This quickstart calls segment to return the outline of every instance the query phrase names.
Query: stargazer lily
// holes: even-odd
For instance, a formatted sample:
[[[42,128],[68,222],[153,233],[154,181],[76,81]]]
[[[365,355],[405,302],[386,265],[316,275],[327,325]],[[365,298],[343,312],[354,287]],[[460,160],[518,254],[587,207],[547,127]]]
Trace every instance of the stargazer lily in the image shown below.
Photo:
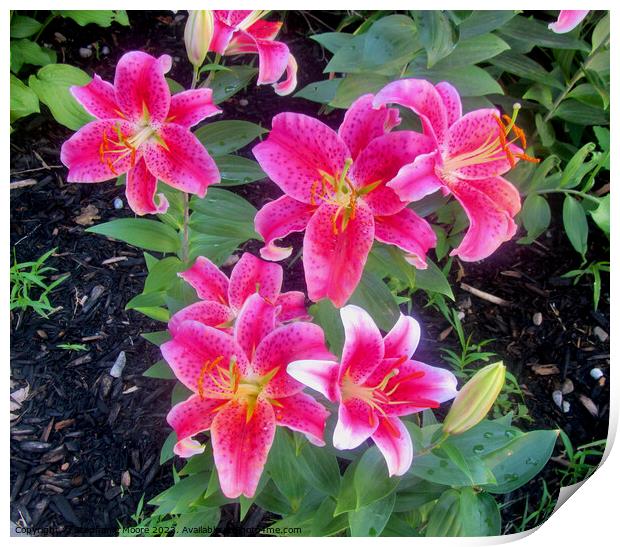
[[[113,86],[96,75],[90,83],[81,87],[71,86],[72,94],[96,120],[88,123],[62,145],[61,160],[69,169],[67,181],[90,183],[105,181],[127,173],[126,194],[129,206],[138,215],[165,212],[169,206],[164,194],[159,194],[159,203],[155,203],[155,193],[158,179],[179,190],[204,197],[209,186],[220,181],[220,173],[214,161],[204,147],[188,129],[205,118],[221,112],[212,102],[212,91],[206,88],[186,91],[171,96],[164,74],[171,68],[171,58],[168,54],[157,58],[140,51],[133,51],[122,56],[117,65]]]
[[[576,28],[587,15],[590,10],[561,10],[556,21],[548,25],[549,29],[556,33],[567,33]]]
[[[205,448],[193,437],[203,431],[210,431],[213,452],[221,489],[225,496],[233,498],[243,495],[249,498],[254,495],[272,443],[277,425],[301,432],[315,445],[324,446],[323,434],[328,411],[310,396],[301,392],[304,386],[285,373],[288,363],[300,359],[332,359],[333,355],[326,348],[322,328],[310,323],[298,322],[274,328],[276,310],[257,293],[247,299],[236,321],[233,335],[191,320],[182,322],[176,329],[172,339],[161,346],[162,354],[180,381],[194,393],[189,398],[173,407],[166,418],[179,438],[174,448],[175,455],[186,457],[202,452]]]
[[[400,122],[397,110],[383,107],[376,109],[372,108],[373,96],[369,94],[361,97],[349,108],[337,133],[319,120],[305,115],[287,112],[274,117],[268,138],[254,147],[253,152],[263,170],[286,194],[265,205],[255,217],[255,228],[265,241],[261,256],[269,260],[280,260],[290,255],[291,248],[278,247],[274,242],[292,232],[305,230],[303,245],[303,261],[309,298],[314,301],[328,297],[337,307],[344,306],[358,284],[374,239],[400,247],[409,262],[422,269],[426,267],[425,253],[436,243],[436,237],[429,224],[406,206],[386,183],[396,176],[400,168],[411,162],[419,155],[432,152],[433,139],[413,131],[388,132]]]
[[[373,101],[375,107],[380,108],[389,103],[396,103],[409,108],[420,117],[425,134],[433,140],[434,144],[429,152],[418,155],[413,162],[402,168],[396,177],[386,184],[406,202],[416,201],[438,190],[445,195],[452,193],[463,207],[470,221],[469,229],[459,246],[450,253],[466,261],[476,261],[488,257],[504,242],[512,238],[517,228],[513,218],[521,208],[519,192],[512,184],[501,176],[511,169],[518,160],[539,162],[523,152],[527,145],[524,131],[516,125],[517,104],[512,116],[501,116],[498,110],[489,108],[476,110],[463,115],[459,94],[453,86],[445,82],[434,85],[422,79],[404,79],[389,84],[378,92]],[[514,143],[519,142],[523,150]]]
[[[412,464],[413,452],[411,437],[400,417],[438,406],[456,395],[457,380],[451,372],[411,359],[420,339],[420,327],[415,319],[402,315],[389,333],[384,338],[369,314],[363,309],[349,304],[340,310],[345,333],[345,342],[340,363],[330,360],[299,360],[288,365],[287,370],[292,377],[321,393],[331,401],[339,404],[338,418],[333,437],[333,446],[338,449],[354,449],[370,437],[386,459],[389,475],[403,475]]]
[[[212,262],[205,257],[199,256],[192,267],[178,275],[193,287],[201,300],[184,308],[173,315],[169,320],[168,327],[173,336],[181,323],[186,320],[193,320],[231,332],[236,319],[247,299],[253,294],[257,293],[268,302],[275,307],[276,319],[278,324],[300,319],[310,319],[305,307],[305,295],[298,291],[281,292],[283,271],[280,265],[262,260],[249,253],[244,253],[231,271],[230,279]]]
[[[267,84],[272,84],[277,94],[282,95],[288,95],[294,90],[297,84],[297,64],[287,45],[275,39],[283,23],[261,20],[269,11],[255,10],[214,10],[214,31],[209,50],[221,55],[258,54],[259,62],[258,85]],[[285,80],[279,81],[285,72]]]

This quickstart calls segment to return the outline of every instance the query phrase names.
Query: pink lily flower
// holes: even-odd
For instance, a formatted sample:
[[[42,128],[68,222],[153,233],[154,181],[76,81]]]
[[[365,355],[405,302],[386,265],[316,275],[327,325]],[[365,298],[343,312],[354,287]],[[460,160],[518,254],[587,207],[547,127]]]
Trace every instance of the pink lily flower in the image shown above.
[[[567,33],[576,28],[587,15],[590,10],[561,10],[556,21],[548,25],[549,29],[556,33]]]
[[[96,75],[90,83],[81,87],[71,86],[72,94],[96,120],[88,123],[62,145],[61,160],[69,169],[67,181],[91,183],[106,181],[127,172],[126,195],[129,206],[138,215],[164,213],[169,205],[164,195],[159,193],[157,205],[154,198],[158,179],[177,189],[204,197],[209,186],[220,181],[220,173],[213,159],[189,128],[220,111],[212,102],[212,91],[208,89],[189,90],[171,96],[165,77],[171,66],[171,58],[168,54],[157,58],[139,51],[133,51],[122,56],[117,65],[113,86]]]
[[[480,109],[463,115],[459,94],[453,86],[445,82],[434,85],[422,79],[404,79],[386,85],[375,97],[373,104],[377,108],[389,103],[396,103],[411,109],[421,118],[424,132],[435,144],[429,152],[418,155],[413,162],[401,169],[397,176],[386,184],[406,202],[416,201],[440,189],[444,195],[453,194],[463,207],[470,221],[469,228],[460,245],[450,253],[466,261],[476,261],[488,257],[504,242],[512,238],[518,228],[512,218],[519,212],[521,206],[519,193],[515,187],[501,176],[513,167],[518,159],[534,162],[540,161],[527,155],[513,143],[517,141],[526,148],[525,134],[515,123],[518,108],[517,104],[512,117],[502,116],[497,109]],[[514,138],[508,137],[512,131]]]
[[[457,380],[451,372],[416,361],[411,359],[420,339],[420,327],[415,319],[402,315],[390,332],[384,338],[367,311],[350,304],[339,311],[346,331],[341,363],[330,360],[300,360],[289,364],[287,370],[292,377],[322,394],[331,401],[339,404],[338,418],[333,437],[333,447],[342,450],[355,448],[371,437],[386,460],[390,476],[404,474],[411,466],[413,455],[412,440],[400,417],[438,406],[456,395]]]
[[[298,291],[281,292],[283,271],[280,265],[264,261],[248,253],[244,253],[231,272],[230,279],[209,259],[199,256],[192,267],[178,275],[193,287],[201,300],[184,308],[173,315],[170,319],[168,325],[170,332],[174,335],[182,323],[187,320],[192,320],[230,332],[247,299],[256,293],[275,307],[276,317],[278,324],[301,319],[310,320],[305,307],[305,295]]]
[[[221,488],[225,496],[233,498],[243,495],[249,498],[254,495],[278,425],[303,433],[315,445],[322,446],[325,423],[329,413],[310,396],[302,392],[304,386],[285,373],[288,363],[300,359],[330,359],[334,357],[326,348],[322,329],[313,323],[297,322],[275,328],[275,308],[257,293],[247,299],[236,321],[233,335],[191,320],[185,321],[178,326],[172,339],[161,346],[162,354],[180,381],[194,393],[189,398],[173,407],[166,418],[176,432],[178,440],[174,448],[175,454],[186,458],[203,451],[204,447],[192,437],[203,431],[210,431],[214,457]]]
[[[214,32],[209,49],[221,55],[258,54],[259,58],[259,71],[257,85],[272,84],[277,94],[282,95],[290,94],[295,88],[297,84],[297,64],[295,59],[290,53],[287,45],[275,40],[283,22],[273,22],[260,20],[269,12],[258,10],[214,10]],[[278,81],[286,71],[285,80]]]
[[[397,110],[383,107],[376,109],[372,107],[373,95],[367,94],[356,100],[347,112],[337,133],[319,120],[305,115],[285,112],[274,117],[268,138],[254,147],[253,152],[264,171],[286,194],[265,205],[255,216],[255,227],[266,243],[260,252],[262,257],[269,260],[280,260],[290,255],[291,248],[278,247],[274,242],[292,232],[305,230],[303,245],[303,261],[309,298],[314,301],[327,297],[338,307],[344,305],[357,286],[374,240],[398,246],[405,251],[407,260],[418,268],[426,268],[425,252],[436,243],[435,234],[428,223],[408,208],[386,183],[397,175],[401,167],[411,162],[419,155],[431,152],[434,142],[427,136],[411,131],[388,132],[400,122]]]

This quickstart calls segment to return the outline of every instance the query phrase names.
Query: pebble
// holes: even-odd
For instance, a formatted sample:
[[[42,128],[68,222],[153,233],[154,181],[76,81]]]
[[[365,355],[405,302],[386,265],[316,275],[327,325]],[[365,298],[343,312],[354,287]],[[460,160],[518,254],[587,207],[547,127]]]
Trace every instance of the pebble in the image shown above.
[[[562,391],[558,390],[555,390],[552,394],[552,398],[554,402],[558,407],[562,408],[563,396]]]
[[[109,373],[112,377],[116,378],[120,378],[122,374],[124,368],[126,364],[126,355],[124,351],[121,351],[116,359],[114,364]]]
[[[101,49],[101,51],[102,55],[106,55],[110,54],[110,48],[107,46],[103,46]]]
[[[598,380],[605,375],[604,374],[603,372],[600,368],[596,367],[590,370],[590,375],[594,380]]]
[[[48,337],[47,333],[43,330],[39,329],[41,330],[37,330],[36,332],[39,337],[43,339],[48,339]]]
[[[539,326],[542,324],[543,318],[542,313],[538,312],[537,312],[533,315],[532,320],[532,321],[535,326]]]
[[[22,450],[28,452],[47,452],[52,446],[49,442],[32,441],[22,441],[19,445]]]
[[[463,320],[465,317],[465,312],[463,311],[458,311],[457,315],[459,319],[459,320]]]
[[[87,48],[79,48],[79,53],[80,57],[85,58],[87,58],[91,57],[93,53],[91,49]]]
[[[570,405],[569,401],[563,401],[562,404],[562,410],[564,413],[568,413],[570,410]]]
[[[608,333],[598,326],[596,326],[593,331],[593,332],[601,342],[606,342],[609,337]]]
[[[120,197],[116,197],[113,202],[113,204],[114,208],[118,210],[122,209],[124,205],[123,201]]]
[[[564,382],[561,389],[562,394],[565,395],[572,393],[574,390],[574,386],[573,382],[569,379],[567,378]]]
[[[240,106],[244,107],[247,106],[248,106],[249,102],[247,99],[240,99],[239,102]]]
[[[223,262],[222,267],[231,267],[235,265],[240,259],[238,255],[232,254]]]

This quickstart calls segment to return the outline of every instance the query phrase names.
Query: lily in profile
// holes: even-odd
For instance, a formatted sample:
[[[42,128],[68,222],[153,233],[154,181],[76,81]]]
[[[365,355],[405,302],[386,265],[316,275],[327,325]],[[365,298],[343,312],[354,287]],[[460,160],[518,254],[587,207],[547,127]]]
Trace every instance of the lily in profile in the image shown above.
[[[244,253],[231,271],[230,280],[212,261],[200,255],[190,269],[177,274],[195,289],[200,300],[178,311],[169,320],[168,327],[173,336],[181,322],[188,320],[198,321],[208,326],[215,327],[231,332],[236,319],[248,298],[256,293],[275,307],[276,319],[278,324],[301,319],[310,319],[305,307],[305,297],[303,293],[296,291],[281,292],[283,271],[280,265],[262,260],[249,253]]]
[[[490,108],[476,110],[463,115],[459,94],[453,86],[445,82],[435,85],[422,79],[404,79],[389,84],[377,93],[372,104],[379,109],[389,103],[395,103],[409,108],[420,117],[424,132],[434,143],[429,152],[418,155],[413,162],[403,167],[387,186],[396,192],[404,202],[416,201],[438,190],[445,195],[452,194],[462,205],[470,221],[469,229],[458,247],[451,252],[466,261],[476,261],[488,257],[504,242],[510,240],[515,234],[517,227],[513,219],[521,207],[519,192],[512,184],[501,176],[510,170],[520,160],[535,162],[540,161],[523,152],[527,145],[525,133],[515,122],[520,105],[516,105],[512,116],[502,116],[498,110]]]
[[[390,476],[404,474],[411,466],[413,455],[412,441],[409,433],[399,417],[408,415],[430,408],[435,408],[456,395],[457,380],[451,372],[411,359],[420,339],[420,326],[413,318],[402,315],[390,332],[384,338],[369,314],[353,304],[340,309],[345,335],[341,363],[331,360],[300,360],[289,364],[287,370],[292,377],[322,394],[331,401],[339,405],[338,418],[333,437],[333,447],[343,450],[355,448],[369,438],[373,440],[385,458]]]
[[[274,438],[276,426],[283,426],[302,433],[315,445],[324,446],[323,433],[328,412],[310,396],[301,392],[304,386],[285,373],[288,363],[300,359],[333,359],[326,347],[322,328],[310,323],[298,322],[275,328],[275,307],[267,302],[257,293],[247,299],[237,319],[232,335],[195,321],[184,321],[176,328],[172,339],[161,346],[162,354],[180,381],[194,393],[189,398],[173,407],[166,418],[179,438],[174,448],[175,454],[186,458],[203,451],[205,447],[193,437],[199,433],[209,430],[221,489],[225,496],[233,498],[243,495],[249,498],[254,495]]]
[[[305,115],[287,112],[274,116],[269,137],[254,147],[253,152],[263,170],[283,191],[285,195],[265,205],[256,215],[255,228],[265,241],[261,256],[269,260],[280,260],[290,255],[292,249],[276,246],[275,241],[293,232],[305,230],[303,245],[303,261],[309,299],[315,301],[328,297],[338,308],[345,304],[359,283],[367,257],[374,240],[398,246],[405,252],[406,259],[418,268],[426,268],[426,251],[436,243],[436,237],[429,224],[410,209],[386,183],[396,176],[402,167],[412,162],[418,155],[430,153],[434,145],[429,137],[413,131],[388,132],[400,122],[397,109],[382,107],[373,109],[373,96],[369,94],[357,99],[346,113],[338,133],[317,119]]]
[[[561,10],[559,14],[558,19],[554,22],[549,24],[548,28],[556,33],[568,33],[579,25],[588,14],[590,10]]]
[[[171,57],[166,55],[156,58],[138,50],[123,55],[116,68],[114,84],[104,81],[96,74],[90,84],[70,87],[72,94],[96,120],[88,123],[62,145],[61,160],[69,169],[67,181],[90,183],[105,181],[126,173],[126,196],[130,207],[138,215],[163,213],[169,208],[164,194],[159,194],[157,204],[155,198],[158,179],[179,190],[204,197],[209,186],[220,181],[220,173],[214,161],[199,140],[191,133],[190,128],[204,119],[221,111],[213,104],[211,90],[205,88],[181,92],[171,96],[165,75],[171,67]]]

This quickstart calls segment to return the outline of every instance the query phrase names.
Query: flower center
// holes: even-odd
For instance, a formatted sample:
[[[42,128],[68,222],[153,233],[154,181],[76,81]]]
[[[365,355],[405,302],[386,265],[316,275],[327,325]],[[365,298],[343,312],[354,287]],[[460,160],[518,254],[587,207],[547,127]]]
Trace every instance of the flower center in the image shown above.
[[[495,117],[498,126],[497,130],[491,131],[483,143],[477,149],[468,151],[458,155],[444,158],[443,164],[440,169],[440,173],[444,179],[450,181],[458,179],[457,170],[470,166],[486,164],[507,158],[512,169],[516,163],[515,158],[534,163],[538,163],[541,160],[528,155],[524,152],[515,152],[509,146],[518,141],[524,151],[527,147],[525,132],[515,123],[521,105],[515,103],[512,117],[503,114],[502,118]],[[510,138],[511,132],[513,136]]]
[[[130,166],[135,167],[136,154],[139,147],[153,137],[156,137],[156,130],[149,124],[141,125],[139,129],[133,136],[129,137],[124,134],[119,124],[116,124],[113,135],[108,135],[107,129],[103,131],[102,141],[99,147],[99,156],[101,163],[107,165],[114,175],[119,175],[115,167],[118,162],[130,155]]]
[[[246,30],[258,20],[264,17],[268,14],[270,10],[253,10],[250,14],[237,25],[237,30]]]

